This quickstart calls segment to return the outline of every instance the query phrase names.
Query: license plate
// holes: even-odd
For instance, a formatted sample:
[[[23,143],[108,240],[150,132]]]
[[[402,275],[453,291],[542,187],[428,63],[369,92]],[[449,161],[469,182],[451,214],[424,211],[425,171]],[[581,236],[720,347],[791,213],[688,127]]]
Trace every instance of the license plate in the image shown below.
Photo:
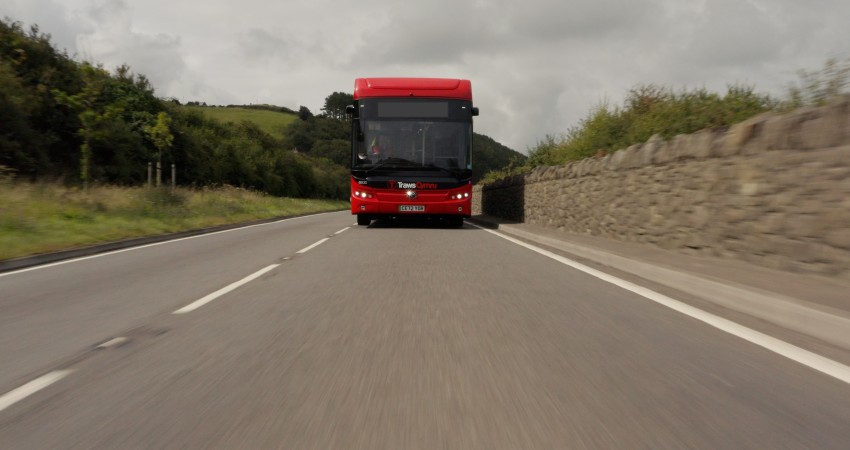
[[[423,205],[399,205],[399,211],[402,212],[421,212],[425,211],[425,206]]]

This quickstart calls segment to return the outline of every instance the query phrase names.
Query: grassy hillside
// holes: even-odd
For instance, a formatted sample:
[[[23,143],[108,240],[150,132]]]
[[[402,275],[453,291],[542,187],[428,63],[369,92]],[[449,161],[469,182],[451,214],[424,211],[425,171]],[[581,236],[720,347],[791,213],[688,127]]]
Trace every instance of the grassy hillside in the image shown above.
[[[488,173],[501,171],[512,165],[516,166],[524,164],[526,160],[526,156],[500,143],[485,135],[475,133],[473,137],[473,183],[477,183],[489,174]]]
[[[130,238],[155,235],[267,218],[346,209],[348,205],[346,201],[329,200],[281,198],[243,189],[229,187],[197,189],[178,188],[174,193],[164,189],[147,189],[140,187],[96,186],[86,191],[57,184],[13,183],[3,179],[0,173],[0,260]]]
[[[207,117],[226,123],[228,122],[239,123],[243,121],[247,121],[255,123],[260,129],[278,139],[284,138],[284,127],[298,119],[296,114],[275,111],[263,109],[236,107],[183,106],[188,110],[199,111]]]

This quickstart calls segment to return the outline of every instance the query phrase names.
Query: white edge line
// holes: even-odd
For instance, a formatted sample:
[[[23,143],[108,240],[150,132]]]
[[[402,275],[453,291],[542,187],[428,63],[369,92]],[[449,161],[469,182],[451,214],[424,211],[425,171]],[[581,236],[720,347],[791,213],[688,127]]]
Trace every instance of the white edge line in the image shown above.
[[[322,244],[330,239],[331,238],[325,238],[311,245],[296,252],[297,254],[301,254],[305,253]]]
[[[73,370],[61,370],[51,372],[33,380],[1,396],[0,397],[0,412],[31,395],[55,383],[73,372]]]
[[[728,333],[844,382],[850,384],[850,367],[788,343],[751,329],[739,324],[704,311],[659,293],[587,266],[551,252],[492,230],[473,225],[483,230],[566,265],[641,296]]]
[[[101,257],[126,252],[187,240],[199,238],[251,228],[272,225],[294,220],[328,214],[332,214],[339,211],[331,211],[309,215],[283,219],[277,221],[269,222],[224,230],[179,238],[117,250],[76,258],[60,261],[37,266],[0,273],[0,277],[42,269]]]
[[[334,235],[338,235],[350,229],[352,227],[346,227],[334,233]]]
[[[250,282],[279,266],[279,264],[273,264],[262,269],[242,279],[214,292],[173,312],[173,314],[184,314],[195,310],[214,300],[219,297],[236,289],[241,286]]]

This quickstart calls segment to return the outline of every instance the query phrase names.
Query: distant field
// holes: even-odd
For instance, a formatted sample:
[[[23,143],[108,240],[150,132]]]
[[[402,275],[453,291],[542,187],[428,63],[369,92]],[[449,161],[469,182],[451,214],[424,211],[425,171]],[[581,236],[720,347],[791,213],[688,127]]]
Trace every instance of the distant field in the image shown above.
[[[188,109],[199,111],[207,116],[223,122],[231,122],[238,123],[245,120],[256,123],[260,128],[269,134],[279,139],[283,137],[283,127],[297,119],[297,115],[287,113],[265,110],[254,109],[235,107],[214,107],[192,106],[183,106]]]

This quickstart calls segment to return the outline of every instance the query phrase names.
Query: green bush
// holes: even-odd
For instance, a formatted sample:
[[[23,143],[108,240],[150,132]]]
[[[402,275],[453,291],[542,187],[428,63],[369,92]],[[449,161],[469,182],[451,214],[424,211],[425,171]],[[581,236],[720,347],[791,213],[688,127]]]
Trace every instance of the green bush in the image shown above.
[[[798,71],[799,81],[788,86],[787,98],[781,103],[780,108],[785,111],[804,106],[821,106],[835,98],[848,92],[850,85],[850,57],[842,61],[834,58],[829,58],[821,69],[814,71],[809,71],[802,69]]]
[[[601,156],[646,141],[652,136],[657,134],[668,139],[680,134],[690,134],[702,129],[728,126],[776,107],[777,102],[766,95],[756,93],[752,87],[737,85],[729,86],[724,96],[701,88],[677,92],[669,88],[650,84],[637,86],[629,91],[622,106],[612,106],[606,103],[602,103],[593,108],[579,123],[562,136],[547,135],[530,150],[528,160],[523,164],[513,164],[500,171],[488,174],[485,183],[529,171],[534,167],[557,165],[594,156]]]

